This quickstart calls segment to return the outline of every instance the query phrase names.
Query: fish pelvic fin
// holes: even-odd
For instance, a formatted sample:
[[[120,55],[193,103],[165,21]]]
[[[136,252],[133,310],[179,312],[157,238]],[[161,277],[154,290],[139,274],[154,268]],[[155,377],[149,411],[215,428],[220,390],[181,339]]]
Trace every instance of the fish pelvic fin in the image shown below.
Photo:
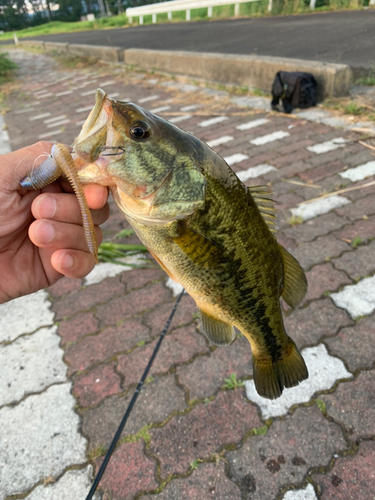
[[[253,358],[253,373],[255,386],[259,395],[268,399],[275,399],[281,396],[284,388],[290,388],[295,386],[304,380],[308,378],[308,370],[302,357],[292,339],[288,338],[288,343],[284,350],[283,355],[275,362],[265,360],[255,356]]]
[[[207,338],[217,346],[223,346],[231,344],[235,338],[236,334],[232,326],[207,314],[200,309],[200,313],[201,317],[203,331]]]
[[[307,281],[304,271],[296,259],[290,254],[279,244],[284,266],[284,283],[281,295],[287,304],[294,309],[298,307],[303,301],[308,288]]]

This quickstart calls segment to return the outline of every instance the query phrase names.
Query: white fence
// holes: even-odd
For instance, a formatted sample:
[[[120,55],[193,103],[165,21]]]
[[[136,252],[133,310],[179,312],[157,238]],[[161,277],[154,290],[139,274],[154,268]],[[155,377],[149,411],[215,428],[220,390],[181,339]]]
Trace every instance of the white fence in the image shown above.
[[[212,8],[218,6],[223,5],[234,4],[234,15],[239,17],[240,3],[247,3],[260,0],[189,0],[172,0],[170,1],[147,5],[139,7],[129,8],[126,10],[126,14],[129,20],[129,23],[132,23],[132,18],[137,16],[139,16],[139,24],[143,24],[143,19],[145,15],[152,15],[152,22],[157,23],[157,14],[164,13],[168,13],[168,19],[172,21],[172,12],[181,11],[186,11],[186,20],[190,22],[191,16],[191,9],[206,8],[208,9],[208,17],[212,17]],[[272,10],[272,0],[269,0],[268,10]]]

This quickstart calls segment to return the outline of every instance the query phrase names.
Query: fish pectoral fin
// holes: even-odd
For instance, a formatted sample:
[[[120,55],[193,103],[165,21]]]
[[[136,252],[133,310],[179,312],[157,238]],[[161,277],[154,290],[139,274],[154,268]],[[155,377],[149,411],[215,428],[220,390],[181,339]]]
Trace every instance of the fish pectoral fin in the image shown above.
[[[277,361],[261,359],[257,356],[253,355],[253,376],[256,389],[259,395],[268,399],[275,399],[281,396],[283,389],[294,387],[304,380],[308,378],[308,371],[304,361],[293,341],[289,337],[288,343],[283,353]]]
[[[284,283],[281,295],[287,304],[294,309],[298,307],[302,302],[306,294],[308,285],[307,284],[307,280],[304,272],[297,260],[280,245],[278,246],[280,248],[284,266]]]
[[[197,265],[206,268],[215,268],[224,263],[225,259],[219,246],[199,233],[192,230],[184,225],[180,225],[180,235],[172,239],[181,249],[187,257]]]
[[[219,346],[230,345],[235,338],[236,334],[233,327],[230,325],[210,316],[200,309],[200,313],[202,322],[202,327],[203,331],[208,339],[216,345]]]

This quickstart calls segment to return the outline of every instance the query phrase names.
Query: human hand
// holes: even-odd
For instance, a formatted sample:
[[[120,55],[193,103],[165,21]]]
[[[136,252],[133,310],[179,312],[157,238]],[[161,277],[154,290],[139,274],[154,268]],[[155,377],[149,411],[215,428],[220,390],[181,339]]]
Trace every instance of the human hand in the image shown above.
[[[68,182],[57,181],[39,191],[28,191],[19,184],[20,180],[36,166],[43,162],[51,151],[52,143],[41,142],[17,151],[0,156],[0,303],[34,292],[53,284],[64,275],[70,278],[83,278],[93,269],[95,262],[86,245],[78,202]],[[98,226],[109,218],[108,189],[99,185],[89,184],[83,187],[90,208],[91,208],[99,245],[102,240],[102,232]]]

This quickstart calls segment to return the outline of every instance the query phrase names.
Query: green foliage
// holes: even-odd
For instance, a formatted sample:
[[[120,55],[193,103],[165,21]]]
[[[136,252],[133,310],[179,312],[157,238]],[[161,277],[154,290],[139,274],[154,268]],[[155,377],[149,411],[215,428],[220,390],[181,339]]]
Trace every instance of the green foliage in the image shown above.
[[[253,430],[254,434],[257,435],[263,435],[267,434],[268,430],[268,427],[266,426],[261,426],[263,427],[255,428]]]
[[[17,64],[15,63],[9,58],[7,53],[1,52],[0,53],[0,77],[4,77],[8,76],[11,72],[17,68]]]
[[[128,264],[125,264],[119,260],[125,257],[142,253],[147,252],[147,248],[143,245],[139,245],[119,244],[108,242],[103,242],[100,246],[98,250],[98,255],[99,261],[106,262],[116,263],[132,267],[140,267],[140,266]]]
[[[357,79],[355,83],[359,85],[371,86],[375,86],[375,76],[371,75],[370,76],[364,77]]]
[[[202,463],[202,460],[198,459],[194,460],[190,465],[191,469],[193,470],[197,469],[200,463]]]
[[[227,389],[231,390],[232,389],[236,389],[244,385],[244,382],[242,381],[238,381],[235,373],[231,373],[229,380],[228,378],[224,379],[226,383],[225,384],[222,388]]]
[[[359,105],[355,102],[351,102],[351,103],[345,106],[344,107],[344,112],[347,114],[355,115],[359,115],[364,111],[363,107]]]
[[[353,249],[354,248],[355,249],[356,248],[363,242],[362,238],[358,237],[356,237],[352,240],[351,244]]]
[[[325,401],[319,400],[321,399],[316,399],[315,402],[317,405],[320,411],[324,414],[326,414],[326,406],[324,402]]]

